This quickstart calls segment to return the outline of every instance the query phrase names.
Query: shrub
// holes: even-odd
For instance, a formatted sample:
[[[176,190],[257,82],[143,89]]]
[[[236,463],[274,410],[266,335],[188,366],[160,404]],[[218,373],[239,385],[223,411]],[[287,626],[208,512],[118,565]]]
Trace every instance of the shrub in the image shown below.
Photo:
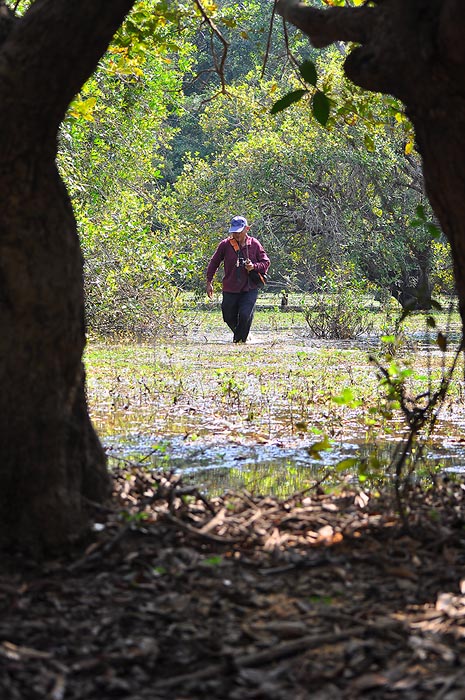
[[[319,279],[319,290],[313,297],[311,303],[305,306],[303,312],[307,323],[313,336],[323,339],[353,339],[370,331],[373,325],[373,320],[371,312],[366,303],[366,284],[357,278],[352,267],[348,266],[344,268],[337,268]]]
[[[168,284],[155,286],[150,284],[145,280],[134,280],[122,275],[107,276],[103,284],[96,278],[86,278],[86,308],[87,324],[90,331],[98,335],[134,335],[138,337],[170,336],[182,330],[182,310],[181,299],[177,289]]]

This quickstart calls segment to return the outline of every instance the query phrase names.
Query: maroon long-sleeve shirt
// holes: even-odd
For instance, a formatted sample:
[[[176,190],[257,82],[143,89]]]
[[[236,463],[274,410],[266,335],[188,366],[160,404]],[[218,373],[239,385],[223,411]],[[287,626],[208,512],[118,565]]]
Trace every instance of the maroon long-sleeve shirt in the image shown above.
[[[238,257],[244,260],[249,258],[254,265],[255,269],[262,274],[266,273],[270,265],[270,261],[261,243],[255,238],[250,236],[246,236],[245,244],[241,247],[238,255],[231,244],[229,237],[220,242],[207,267],[207,283],[211,282],[221,262],[224,262],[223,291],[237,293],[256,288],[256,284],[252,283],[249,279],[248,273],[243,264],[237,267],[237,263]]]

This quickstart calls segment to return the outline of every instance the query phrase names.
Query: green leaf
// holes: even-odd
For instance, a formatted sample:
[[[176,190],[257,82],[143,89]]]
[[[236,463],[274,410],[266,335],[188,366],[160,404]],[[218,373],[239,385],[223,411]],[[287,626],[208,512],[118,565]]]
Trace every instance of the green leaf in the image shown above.
[[[152,572],[156,575],[163,575],[167,573],[167,569],[165,567],[161,566],[157,566],[152,569]]]
[[[314,604],[317,604],[332,605],[333,599],[332,597],[328,596],[313,595],[309,597],[309,601]]]
[[[418,218],[422,220],[422,222],[425,222],[426,220],[426,216],[425,209],[423,205],[418,205],[416,208],[416,214]]]
[[[70,110],[69,114],[77,119],[81,118],[87,121],[94,121],[94,109],[96,105],[97,100],[94,96],[85,100],[78,98],[71,104]]]
[[[349,388],[344,388],[340,395],[332,397],[332,400],[336,403],[340,405],[344,405],[351,404],[354,400],[354,396],[352,390]]]
[[[294,103],[298,102],[308,91],[304,89],[299,89],[289,93],[279,100],[275,102],[270,111],[271,114],[275,114],[285,109]]]
[[[313,96],[312,101],[312,107],[313,115],[321,125],[325,126],[327,122],[329,116],[330,110],[330,104],[329,100],[326,95],[322,92],[318,90]]]
[[[317,73],[315,65],[312,61],[306,59],[299,68],[300,73],[304,80],[308,83],[316,87],[317,79]]]
[[[360,462],[357,458],[345,458],[339,462],[335,465],[337,471],[344,471],[348,469],[350,469],[355,466]]]
[[[440,238],[441,234],[440,230],[435,224],[431,223],[426,223],[426,228],[429,233],[430,234],[432,239],[436,239]]]
[[[314,443],[307,448],[308,453],[312,456],[319,457],[319,452],[323,450],[328,450],[332,448],[332,444],[326,435],[323,439]]]
[[[211,566],[217,566],[221,564],[223,559],[221,555],[213,555],[213,556],[206,558],[203,560],[204,564]]]

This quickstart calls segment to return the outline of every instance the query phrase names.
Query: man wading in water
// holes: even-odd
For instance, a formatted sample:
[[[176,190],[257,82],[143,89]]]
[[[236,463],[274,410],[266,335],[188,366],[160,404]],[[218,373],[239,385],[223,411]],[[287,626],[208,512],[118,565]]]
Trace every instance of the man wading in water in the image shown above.
[[[264,277],[269,267],[270,261],[261,243],[255,238],[247,235],[250,228],[245,217],[241,216],[233,216],[229,230],[230,236],[220,242],[208,265],[206,291],[209,298],[213,297],[213,289],[212,280],[221,262],[224,261],[224,276],[222,282],[223,295],[222,304],[222,311],[223,319],[233,332],[233,342],[238,343],[245,343],[249,334],[253,318],[259,285],[253,278],[255,271]]]

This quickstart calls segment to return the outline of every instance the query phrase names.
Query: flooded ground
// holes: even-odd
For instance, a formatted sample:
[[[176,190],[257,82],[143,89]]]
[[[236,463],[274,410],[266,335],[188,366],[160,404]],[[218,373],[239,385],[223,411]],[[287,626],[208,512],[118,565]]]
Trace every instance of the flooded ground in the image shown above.
[[[368,355],[385,356],[380,333],[357,341],[323,341],[310,338],[300,316],[258,313],[250,343],[244,346],[232,345],[229,331],[222,326],[218,313],[203,313],[190,316],[182,333],[172,338],[146,343],[90,343],[86,357],[89,399],[93,419],[111,463],[144,464],[147,468],[182,471],[186,480],[211,493],[244,487],[255,493],[273,493],[284,496],[307,487],[317,479],[375,479],[384,475],[406,427],[397,411],[387,418],[375,366],[368,361]],[[422,471],[465,472],[463,373],[457,373],[422,462]],[[414,366],[409,382],[416,396],[435,387],[454,352],[443,353],[428,334],[418,328],[412,328],[396,361],[403,366]]]

